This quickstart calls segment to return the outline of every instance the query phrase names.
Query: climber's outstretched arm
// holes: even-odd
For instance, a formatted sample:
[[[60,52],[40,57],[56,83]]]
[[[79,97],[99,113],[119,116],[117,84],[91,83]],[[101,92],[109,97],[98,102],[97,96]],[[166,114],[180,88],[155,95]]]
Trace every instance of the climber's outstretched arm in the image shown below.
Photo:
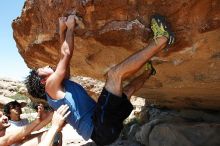
[[[70,15],[65,23],[66,23],[67,28],[66,35],[65,39],[61,47],[61,52],[60,59],[58,63],[57,67],[54,73],[50,75],[48,79],[46,80],[46,84],[45,88],[47,93],[54,99],[59,99],[65,96],[62,88],[62,82],[69,73],[70,67],[70,61],[72,57],[74,48],[74,34],[73,34],[75,26],[75,17],[74,15]]]

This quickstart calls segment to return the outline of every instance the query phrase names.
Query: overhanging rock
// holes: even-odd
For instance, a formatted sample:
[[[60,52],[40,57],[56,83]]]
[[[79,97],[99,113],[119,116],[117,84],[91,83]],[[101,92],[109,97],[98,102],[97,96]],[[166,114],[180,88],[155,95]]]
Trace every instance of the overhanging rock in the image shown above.
[[[149,20],[150,16],[156,12],[165,15],[171,23],[176,35],[176,44],[167,52],[163,52],[159,54],[153,59],[157,72],[156,76],[151,78],[140,91],[137,95],[148,99],[149,104],[177,108],[220,109],[220,0],[181,0],[183,1],[175,0],[119,0],[67,0],[63,1],[59,0],[26,0],[21,16],[12,23],[14,38],[17,44],[19,52],[28,66],[31,68],[49,65],[55,66],[58,60],[60,46],[58,36],[58,17],[65,16],[75,11],[82,17],[85,28],[77,28],[75,40],[75,49],[71,64],[72,75],[81,75],[103,80],[106,72],[110,67],[115,65],[131,54],[146,46],[150,35],[148,31]]]

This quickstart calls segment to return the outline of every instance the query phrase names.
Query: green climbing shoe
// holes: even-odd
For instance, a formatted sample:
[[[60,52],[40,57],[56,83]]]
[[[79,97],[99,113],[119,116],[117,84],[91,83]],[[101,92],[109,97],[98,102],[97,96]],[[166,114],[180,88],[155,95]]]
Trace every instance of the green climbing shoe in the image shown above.
[[[156,71],[154,67],[153,66],[151,61],[150,61],[146,63],[145,66],[145,70],[148,70],[146,71],[150,70],[150,72],[151,70],[150,75],[155,75],[156,73]]]
[[[156,14],[152,16],[151,19],[151,28],[154,34],[154,39],[157,44],[156,38],[157,39],[159,37],[163,36],[167,38],[168,40],[168,45],[172,45],[175,41],[174,33],[171,31],[170,27],[166,21],[164,16],[158,15],[160,14]]]

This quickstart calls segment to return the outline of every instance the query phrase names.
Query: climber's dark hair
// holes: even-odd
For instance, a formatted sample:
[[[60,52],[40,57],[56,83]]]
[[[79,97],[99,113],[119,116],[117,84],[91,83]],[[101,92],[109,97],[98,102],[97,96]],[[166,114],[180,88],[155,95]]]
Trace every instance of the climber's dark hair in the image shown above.
[[[41,79],[42,79],[38,74],[36,69],[32,69],[30,72],[30,73],[27,77],[25,81],[25,84],[29,94],[35,98],[42,99],[46,100],[45,85],[41,83]]]

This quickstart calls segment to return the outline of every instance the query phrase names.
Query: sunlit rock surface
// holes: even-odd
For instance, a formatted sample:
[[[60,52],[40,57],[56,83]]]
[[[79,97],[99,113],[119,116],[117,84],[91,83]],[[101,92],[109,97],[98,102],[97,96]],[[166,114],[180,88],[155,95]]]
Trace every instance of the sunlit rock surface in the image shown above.
[[[177,108],[220,109],[220,0],[171,0],[105,0],[27,0],[23,8],[21,16],[14,20],[12,24],[14,37],[19,51],[29,68],[33,68],[48,65],[55,66],[59,58],[59,53],[60,47],[58,31],[58,18],[61,16],[67,16],[75,11],[82,17],[85,28],[76,27],[75,50],[71,63],[71,67],[72,75],[77,75],[88,76],[97,79],[104,80],[104,75],[109,68],[115,65],[130,55],[146,46],[151,36],[149,29],[149,19],[152,14],[157,13],[165,15],[171,24],[176,36],[176,44],[170,48],[168,52],[163,52],[157,55],[153,60],[157,72],[156,76],[152,77],[136,95],[146,98],[148,103],[164,107]]]

